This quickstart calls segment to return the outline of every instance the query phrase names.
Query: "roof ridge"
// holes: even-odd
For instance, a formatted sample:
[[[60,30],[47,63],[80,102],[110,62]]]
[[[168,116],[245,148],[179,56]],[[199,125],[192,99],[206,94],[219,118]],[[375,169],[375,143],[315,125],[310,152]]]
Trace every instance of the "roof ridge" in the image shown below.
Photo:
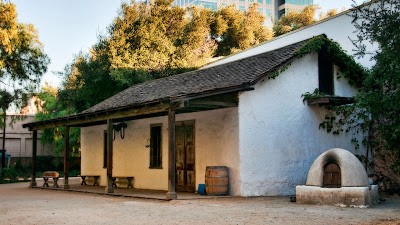
[[[85,113],[101,111],[109,109],[123,108],[140,104],[150,103],[156,101],[166,101],[190,95],[217,90],[237,87],[245,85],[251,85],[261,79],[269,73],[275,70],[294,57],[294,52],[291,48],[299,49],[305,43],[313,38],[313,37],[283,47],[227,63],[208,68],[194,70],[179,74],[147,81],[142,83],[135,84],[86,110],[80,113]]]

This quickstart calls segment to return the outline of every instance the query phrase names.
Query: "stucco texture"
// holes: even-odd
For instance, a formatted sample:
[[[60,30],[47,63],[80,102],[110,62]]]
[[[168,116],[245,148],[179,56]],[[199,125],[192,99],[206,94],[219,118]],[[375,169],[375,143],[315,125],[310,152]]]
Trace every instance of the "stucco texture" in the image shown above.
[[[334,148],[327,151],[320,155],[313,163],[308,173],[306,185],[322,187],[323,181],[323,176],[324,166],[328,163],[335,163],[339,166],[341,173],[341,187],[369,187],[368,178],[367,174],[363,166],[360,161],[356,158],[354,154],[346,150],[338,148]]]
[[[291,195],[295,194],[295,186],[305,184],[308,171],[313,161],[324,151],[336,147],[348,149],[355,149],[351,144],[351,134],[332,135],[323,130],[318,129],[327,112],[325,108],[318,106],[309,106],[303,102],[302,94],[315,90],[318,86],[318,54],[311,54],[291,62],[290,67],[274,79],[262,81],[255,85],[255,91],[243,92],[239,97],[239,142],[241,181],[241,196],[262,196]],[[353,90],[348,86],[340,85],[341,80],[335,79],[335,90],[339,96],[343,93],[349,94]]]
[[[134,176],[134,188],[161,190],[168,190],[168,124],[167,117],[156,117],[152,118],[130,121],[126,121],[127,127],[124,140],[117,136],[113,144],[113,176]],[[196,190],[198,185],[205,183],[205,174],[206,166],[227,166],[229,170],[229,193],[232,195],[239,195],[239,172],[238,133],[238,124],[237,107],[233,108],[194,113],[180,114],[176,115],[176,121],[184,121],[191,120],[195,121],[195,146]],[[106,185],[106,171],[103,167],[103,133],[106,128],[104,125],[91,127],[82,128],[81,137],[82,174],[96,175],[100,175],[100,185]],[[162,168],[158,169],[149,169],[150,149],[146,148],[150,135],[150,124],[162,124]]]

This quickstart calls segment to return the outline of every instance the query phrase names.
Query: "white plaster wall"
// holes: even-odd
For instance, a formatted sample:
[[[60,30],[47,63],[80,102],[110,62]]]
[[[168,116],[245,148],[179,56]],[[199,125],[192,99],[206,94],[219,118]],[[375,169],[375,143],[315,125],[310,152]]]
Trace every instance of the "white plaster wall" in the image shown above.
[[[357,90],[356,89],[351,87],[351,86],[348,82],[348,80],[341,75],[340,70],[337,66],[334,66],[334,93],[336,96],[345,97],[352,97],[356,95],[357,94]]]
[[[206,68],[234,61],[251,56],[277,49],[312,37],[324,34],[329,38],[339,43],[342,48],[350,55],[354,55],[354,50],[355,48],[350,39],[354,40],[356,39],[355,26],[351,23],[353,19],[350,15],[348,10],[335,16],[324,20],[312,25],[305,27],[275,38],[271,40],[232,55],[212,63],[202,68]],[[355,58],[356,61],[362,65],[369,68],[374,65],[374,61],[370,61],[370,57],[367,56],[363,58]],[[377,44],[373,45],[367,42],[364,43],[369,51],[375,50],[379,47]]]
[[[117,176],[134,176],[134,187],[137,188],[161,190],[167,190],[168,186],[168,131],[167,116],[126,122],[128,126],[124,139],[117,137],[114,143],[114,147],[113,174]],[[235,195],[240,194],[239,177],[238,128],[238,117],[237,108],[224,109],[202,112],[183,114],[178,114],[175,121],[195,120],[196,182],[196,190],[199,183],[205,183],[205,172],[206,166],[226,166],[229,168],[230,184],[230,194]],[[106,185],[106,171],[103,167],[103,133],[105,125],[85,128],[81,129],[81,150],[82,162],[81,169],[83,174],[101,175],[100,185]],[[147,141],[150,137],[150,124],[162,124],[162,169],[149,169],[149,157],[150,149],[145,147]]]
[[[289,68],[274,79],[262,81],[255,85],[255,90],[241,93],[239,97],[239,146],[240,152],[241,196],[258,196],[291,195],[295,193],[295,186],[305,184],[308,171],[312,163],[322,152],[335,147],[351,150],[355,148],[350,142],[351,134],[336,136],[329,134],[324,130],[319,130],[319,125],[323,120],[326,112],[324,108],[317,106],[309,106],[303,103],[301,95],[314,90],[318,87],[318,59],[317,54],[311,54],[293,62]],[[345,91],[346,87],[336,87],[344,93],[349,91]]]

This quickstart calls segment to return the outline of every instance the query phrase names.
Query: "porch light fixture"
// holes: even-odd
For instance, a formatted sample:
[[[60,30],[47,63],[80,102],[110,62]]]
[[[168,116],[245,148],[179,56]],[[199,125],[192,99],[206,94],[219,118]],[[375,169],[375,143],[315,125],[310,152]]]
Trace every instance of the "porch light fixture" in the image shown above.
[[[123,122],[122,123],[114,124],[113,127],[113,139],[114,141],[116,137],[116,133],[120,134],[121,139],[124,139],[125,135],[125,129],[127,128],[127,124]]]

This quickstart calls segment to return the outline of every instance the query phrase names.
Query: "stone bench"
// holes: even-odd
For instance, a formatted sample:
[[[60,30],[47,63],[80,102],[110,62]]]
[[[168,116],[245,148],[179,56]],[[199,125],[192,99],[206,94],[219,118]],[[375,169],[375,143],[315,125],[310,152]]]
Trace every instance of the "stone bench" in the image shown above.
[[[43,178],[44,182],[43,187],[49,187],[48,181],[50,177],[51,178],[52,178],[54,182],[53,184],[53,188],[59,188],[58,184],[59,174],[57,171],[45,171],[43,174]]]
[[[117,178],[119,182],[121,180],[126,180],[127,182],[127,188],[130,189],[128,188],[133,188],[133,186],[132,182],[134,178],[135,177],[120,176],[116,176],[112,178],[112,185],[113,187],[117,187]]]
[[[80,175],[80,176],[82,180],[81,185],[87,185],[86,178],[93,178],[94,182],[93,181],[93,186],[99,186],[98,181],[98,180],[100,177],[100,175]]]

